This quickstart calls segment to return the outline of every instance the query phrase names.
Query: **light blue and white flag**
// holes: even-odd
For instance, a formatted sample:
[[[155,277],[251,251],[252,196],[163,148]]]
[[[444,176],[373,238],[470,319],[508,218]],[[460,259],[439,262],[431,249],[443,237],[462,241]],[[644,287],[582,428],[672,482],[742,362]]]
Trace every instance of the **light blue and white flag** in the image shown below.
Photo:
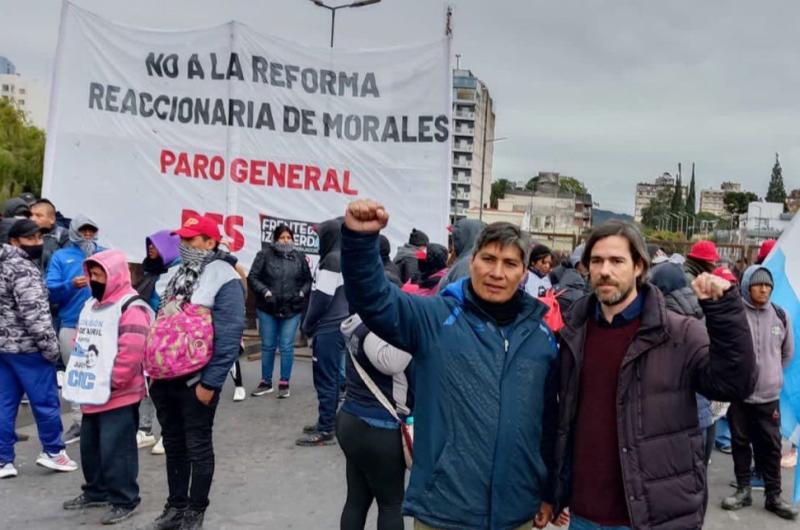
[[[780,398],[782,434],[796,445],[800,445],[800,362],[797,350],[797,341],[800,318],[800,215],[795,215],[791,224],[783,233],[774,248],[765,261],[765,266],[771,271],[774,281],[774,288],[771,300],[785,310],[789,316],[794,328],[796,349],[793,359],[784,372],[784,384]],[[796,472],[793,502],[800,502],[800,481]]]

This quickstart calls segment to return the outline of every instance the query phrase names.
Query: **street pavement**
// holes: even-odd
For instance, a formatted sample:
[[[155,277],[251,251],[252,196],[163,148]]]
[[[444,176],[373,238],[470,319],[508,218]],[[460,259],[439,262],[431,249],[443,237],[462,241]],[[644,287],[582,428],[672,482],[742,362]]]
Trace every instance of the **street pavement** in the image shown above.
[[[249,391],[259,382],[260,362],[242,362],[248,396],[244,402],[232,403],[232,386],[228,380],[217,412],[215,430],[216,472],[205,527],[211,530],[264,529],[334,530],[338,528],[338,520],[345,497],[344,458],[337,445],[315,448],[301,448],[293,445],[303,425],[316,420],[316,402],[313,388],[310,361],[306,358],[297,358],[292,379],[292,397],[285,400],[277,400],[273,394],[257,398],[249,397]],[[67,512],[60,507],[62,502],[79,494],[82,481],[81,472],[57,474],[33,465],[40,449],[34,425],[28,425],[31,416],[23,410],[20,419],[20,431],[31,435],[31,440],[17,444],[17,465],[21,476],[0,482],[0,529],[62,530],[98,525],[103,510]],[[732,491],[728,484],[733,475],[731,457],[715,451],[709,471],[710,496],[705,528],[713,530],[760,529],[782,529],[797,528],[797,523],[786,522],[763,510],[763,493],[754,492],[754,507],[737,512],[725,512],[719,508],[720,500]],[[167,495],[163,456],[152,456],[147,448],[140,451],[140,469],[139,480],[142,502],[134,517],[117,526],[124,529],[140,528],[159,514]],[[784,491],[791,492],[794,470],[784,470]],[[79,448],[77,444],[67,447],[71,456],[79,461]],[[366,528],[375,528],[375,510],[373,506]],[[411,520],[406,520],[406,529],[412,529]]]

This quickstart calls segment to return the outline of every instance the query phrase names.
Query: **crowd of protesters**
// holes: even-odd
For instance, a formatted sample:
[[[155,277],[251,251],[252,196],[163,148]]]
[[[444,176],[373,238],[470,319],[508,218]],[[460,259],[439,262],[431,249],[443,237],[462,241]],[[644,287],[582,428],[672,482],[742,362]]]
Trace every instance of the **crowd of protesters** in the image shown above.
[[[318,406],[316,420],[303,428],[295,444],[308,448],[338,443],[345,456],[347,495],[340,519],[341,530],[362,530],[372,502],[378,503],[378,530],[402,530],[404,514],[413,518],[415,529],[527,529],[552,524],[577,529],[702,528],[708,501],[706,471],[714,446],[733,455],[735,489],[720,505],[727,511],[751,506],[753,489],[764,489],[764,508],[783,518],[796,519],[797,511],[781,497],[781,466],[796,466],[796,450],[783,456],[778,402],[785,368],[794,354],[792,325],[785,311],[770,300],[775,281],[762,263],[775,241],[763,244],[756,265],[724,259],[712,241],[697,241],[685,257],[647,244],[636,225],[612,220],[594,228],[586,241],[564,256],[532,240],[515,225],[464,219],[452,225],[446,247],[415,228],[391,260],[391,245],[380,232],[389,223],[389,211],[371,199],[352,202],[343,216],[318,223],[319,261],[315,267],[295,245],[291,228],[279,225],[247,271],[227,249],[215,220],[199,215],[145,237],[142,257],[99,246],[103,228],[83,213],[66,220],[51,201],[27,195],[6,202],[0,233],[0,478],[15,478],[16,417],[23,397],[29,401],[43,450],[35,464],[63,473],[79,469],[65,448],[78,441],[84,482],[78,495],[62,505],[67,511],[104,507],[103,525],[129,519],[139,503],[139,448],[164,455],[169,497],[150,529],[201,529],[214,475],[213,424],[221,390],[229,374],[234,377],[234,401],[246,399],[240,368],[248,290],[254,299],[261,344],[260,379],[250,395],[289,398],[296,337],[310,338]],[[128,262],[142,260],[141,274],[133,284]],[[69,425],[61,424],[61,398],[69,403]],[[273,378],[276,350],[280,355],[277,386]]]

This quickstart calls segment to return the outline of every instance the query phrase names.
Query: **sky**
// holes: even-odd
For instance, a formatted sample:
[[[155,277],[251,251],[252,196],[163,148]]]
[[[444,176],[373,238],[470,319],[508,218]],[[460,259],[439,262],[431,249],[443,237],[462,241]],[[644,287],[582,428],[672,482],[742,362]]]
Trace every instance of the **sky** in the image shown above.
[[[732,179],[762,197],[766,191],[776,151],[780,153],[787,191],[800,187],[798,127],[800,122],[800,36],[795,27],[800,17],[800,3],[795,0],[722,0],[651,2],[636,0],[453,0],[453,54],[460,54],[460,67],[469,69],[487,84],[496,103],[496,137],[508,137],[495,145],[493,177],[524,181],[540,171],[557,171],[584,181],[600,207],[626,213],[633,212],[636,182],[650,181],[665,171],[676,173],[678,161],[683,163],[685,181],[695,161],[698,191]],[[140,0],[136,2],[75,0],[74,4],[128,25],[165,29],[202,27],[234,20],[243,21],[260,31],[312,45],[328,46],[331,15],[306,0]],[[384,0],[376,5],[337,12],[336,46],[342,48],[375,48],[433,40],[443,33],[445,5],[441,0]],[[14,61],[20,74],[40,84],[46,100],[57,40],[61,2],[54,0],[0,0],[0,54]]]

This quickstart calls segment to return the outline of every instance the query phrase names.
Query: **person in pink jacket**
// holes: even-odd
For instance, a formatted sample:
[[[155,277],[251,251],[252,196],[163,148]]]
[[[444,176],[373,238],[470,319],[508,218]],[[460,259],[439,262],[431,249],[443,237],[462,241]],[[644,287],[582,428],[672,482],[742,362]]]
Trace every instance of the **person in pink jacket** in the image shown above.
[[[138,459],[136,436],[138,425],[139,404],[145,395],[143,364],[144,347],[152,318],[152,311],[132,287],[127,261],[123,252],[108,249],[93,256],[84,263],[92,294],[80,313],[75,348],[66,371],[64,391],[80,404],[83,415],[80,443],[82,467],[85,479],[82,494],[62,505],[67,511],[111,505],[100,521],[104,524],[114,524],[130,517],[140,501],[137,479]]]

